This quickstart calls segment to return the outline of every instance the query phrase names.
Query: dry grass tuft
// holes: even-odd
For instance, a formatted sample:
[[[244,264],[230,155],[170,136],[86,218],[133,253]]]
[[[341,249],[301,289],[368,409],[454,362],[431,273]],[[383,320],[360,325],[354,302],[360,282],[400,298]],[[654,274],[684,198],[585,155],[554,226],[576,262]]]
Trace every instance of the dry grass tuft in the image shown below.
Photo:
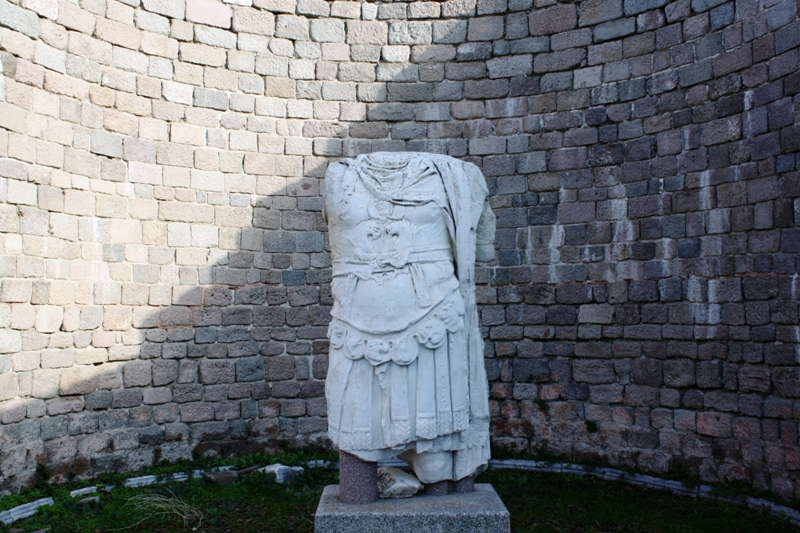
[[[193,531],[199,528],[203,518],[203,513],[185,502],[173,494],[169,496],[153,493],[132,496],[123,506],[132,508],[136,516],[143,516],[143,518],[135,523],[118,529],[126,529],[135,528],[141,524],[153,520],[161,520],[171,518],[176,518],[182,520],[184,528],[194,523]]]

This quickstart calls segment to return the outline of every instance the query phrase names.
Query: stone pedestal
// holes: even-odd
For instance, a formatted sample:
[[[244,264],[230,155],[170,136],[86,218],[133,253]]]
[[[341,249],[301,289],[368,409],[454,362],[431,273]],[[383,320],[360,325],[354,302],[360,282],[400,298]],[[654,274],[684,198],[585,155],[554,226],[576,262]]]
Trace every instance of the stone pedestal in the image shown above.
[[[357,505],[342,503],[339,499],[339,485],[329,485],[324,490],[315,515],[315,533],[510,533],[510,514],[490,484],[476,484],[474,492],[464,493],[453,493],[442,496],[418,495],[411,498],[382,500],[373,503]]]

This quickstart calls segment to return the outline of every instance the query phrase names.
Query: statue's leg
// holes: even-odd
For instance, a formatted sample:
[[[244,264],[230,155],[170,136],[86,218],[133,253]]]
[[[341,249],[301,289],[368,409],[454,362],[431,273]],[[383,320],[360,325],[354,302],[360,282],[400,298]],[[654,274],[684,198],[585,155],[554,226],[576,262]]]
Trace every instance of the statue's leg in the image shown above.
[[[353,454],[340,450],[339,489],[339,498],[343,503],[354,504],[365,504],[375,502],[378,498],[377,463],[364,461]]]
[[[424,485],[424,490],[426,495],[435,496],[446,495],[453,491],[451,489],[453,481],[448,480],[443,480],[438,482]]]
[[[474,491],[475,483],[475,475],[471,475],[453,482],[453,492],[458,493],[468,493]]]

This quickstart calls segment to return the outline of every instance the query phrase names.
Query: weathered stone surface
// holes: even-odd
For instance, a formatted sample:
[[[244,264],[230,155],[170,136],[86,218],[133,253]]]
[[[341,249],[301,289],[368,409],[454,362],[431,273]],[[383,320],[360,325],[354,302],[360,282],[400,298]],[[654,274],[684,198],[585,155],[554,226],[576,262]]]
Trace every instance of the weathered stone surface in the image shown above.
[[[298,475],[303,473],[304,469],[301,467],[291,467],[280,464],[274,464],[258,469],[259,472],[266,474],[271,474],[275,475],[276,482],[281,483],[285,483],[290,481]]]
[[[342,531],[368,531],[377,529],[394,530],[410,529],[424,533],[439,531],[465,531],[477,529],[493,533],[508,533],[510,529],[510,520],[508,512],[491,486],[486,484],[475,484],[475,492],[440,496],[431,496],[423,495],[408,499],[391,499],[363,505],[350,505],[339,502],[338,495],[338,485],[332,485],[325,488],[315,515],[315,531],[319,533],[330,533]]]
[[[576,6],[571,4],[562,5],[541,9],[537,9],[531,12],[529,20],[531,35],[548,35],[565,31],[574,28],[577,24],[577,13]]]
[[[410,498],[419,492],[423,486],[415,477],[397,468],[391,467],[380,467],[378,470],[378,497],[383,499],[392,498]]]

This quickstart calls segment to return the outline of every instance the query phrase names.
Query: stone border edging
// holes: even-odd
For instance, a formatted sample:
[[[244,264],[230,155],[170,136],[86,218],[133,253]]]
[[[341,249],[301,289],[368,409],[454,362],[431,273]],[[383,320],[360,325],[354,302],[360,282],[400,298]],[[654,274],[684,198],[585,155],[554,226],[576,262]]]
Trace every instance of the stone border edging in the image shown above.
[[[29,517],[37,513],[39,507],[46,505],[53,505],[54,501],[52,497],[48,497],[24,504],[20,505],[6,511],[0,512],[0,521],[7,525],[14,523],[15,521]]]
[[[800,511],[761,498],[746,496],[735,498],[711,494],[714,488],[705,484],[689,488],[679,481],[663,479],[647,475],[627,472],[612,468],[587,466],[570,463],[552,463],[545,461],[506,459],[490,459],[490,466],[499,469],[517,469],[529,471],[583,475],[589,475],[611,481],[621,480],[630,484],[658,490],[666,490],[678,495],[708,500],[722,501],[735,505],[745,505],[750,508],[765,511],[778,517],[787,518],[791,525],[800,527]],[[184,481],[190,478],[200,478],[207,472],[233,470],[231,465],[204,470],[195,470],[190,473],[175,473],[166,478],[155,475],[147,475],[126,479],[123,487],[136,488],[171,481]],[[41,506],[54,504],[53,498],[49,497],[15,507],[9,510],[0,512],[0,521],[7,525],[35,514]],[[97,492],[99,487],[93,486],[74,490],[69,493],[72,498]],[[405,467],[406,463],[398,459],[378,461],[381,466]],[[307,467],[312,468],[331,465],[326,461],[314,460],[305,462]],[[115,485],[109,485],[101,489],[107,492],[113,489]]]
[[[213,467],[208,470],[195,470],[190,473],[175,473],[166,476],[152,475],[139,476],[127,479],[121,485],[127,488],[137,488],[172,481],[184,481],[190,478],[201,478],[207,472],[233,470],[232,466]],[[54,505],[53,497],[48,497],[14,507],[6,511],[0,512],[0,522],[9,525],[21,519],[27,518],[35,514],[42,505]],[[96,493],[99,489],[109,493],[116,485],[107,485],[103,487],[92,486],[74,490],[69,493],[71,498]]]

